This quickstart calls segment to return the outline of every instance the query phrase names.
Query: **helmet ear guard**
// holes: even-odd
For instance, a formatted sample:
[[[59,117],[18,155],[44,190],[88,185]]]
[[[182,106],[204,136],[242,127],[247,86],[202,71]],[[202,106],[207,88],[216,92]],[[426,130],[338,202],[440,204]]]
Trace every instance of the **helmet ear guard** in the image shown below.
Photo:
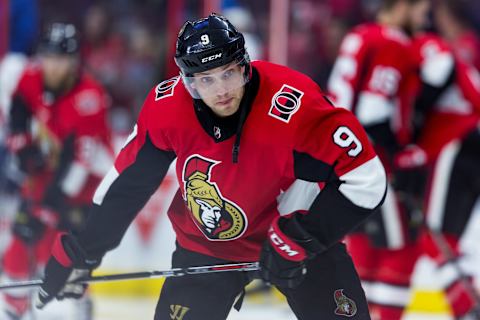
[[[195,73],[203,72],[235,62],[241,66],[245,66],[244,76],[248,82],[251,73],[250,66],[250,59],[245,48],[245,41],[242,33],[238,32],[234,26],[224,17],[213,13],[206,18],[195,21],[187,21],[180,30],[177,40],[176,47],[175,61],[181,72],[183,82],[191,94],[195,97],[195,89],[191,87],[192,78]]]

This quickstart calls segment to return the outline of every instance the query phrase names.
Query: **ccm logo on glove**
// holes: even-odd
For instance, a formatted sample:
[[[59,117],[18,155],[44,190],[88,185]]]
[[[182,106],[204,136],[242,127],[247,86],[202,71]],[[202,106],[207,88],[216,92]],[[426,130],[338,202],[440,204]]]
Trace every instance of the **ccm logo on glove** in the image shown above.
[[[299,245],[295,242],[289,238],[282,232],[275,230],[279,227],[275,224],[270,227],[268,234],[270,242],[275,251],[279,254],[285,259],[298,262],[305,260],[307,257],[305,250]]]

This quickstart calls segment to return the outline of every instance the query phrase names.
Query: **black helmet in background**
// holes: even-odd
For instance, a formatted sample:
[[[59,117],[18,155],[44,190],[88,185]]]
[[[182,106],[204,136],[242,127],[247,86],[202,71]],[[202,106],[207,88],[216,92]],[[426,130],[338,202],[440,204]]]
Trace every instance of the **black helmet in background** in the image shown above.
[[[46,31],[42,36],[38,48],[38,52],[42,54],[76,54],[79,52],[80,46],[78,34],[76,29],[73,24],[60,23],[53,23],[49,25]]]

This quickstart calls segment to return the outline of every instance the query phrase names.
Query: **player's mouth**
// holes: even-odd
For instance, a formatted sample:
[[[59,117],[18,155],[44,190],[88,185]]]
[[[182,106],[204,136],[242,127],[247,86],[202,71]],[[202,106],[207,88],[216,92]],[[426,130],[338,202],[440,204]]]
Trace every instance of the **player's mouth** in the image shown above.
[[[227,106],[233,101],[233,97],[230,98],[218,101],[217,104],[218,105],[223,106]]]

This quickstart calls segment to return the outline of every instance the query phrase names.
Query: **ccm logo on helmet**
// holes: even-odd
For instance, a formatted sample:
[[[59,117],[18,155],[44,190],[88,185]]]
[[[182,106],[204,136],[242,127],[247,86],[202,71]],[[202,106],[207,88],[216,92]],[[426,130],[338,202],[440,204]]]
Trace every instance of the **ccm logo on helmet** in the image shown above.
[[[280,250],[284,252],[289,256],[291,257],[299,254],[299,252],[294,250],[279,237],[276,233],[271,230],[270,231],[270,239],[273,244]]]
[[[201,61],[202,63],[206,63],[220,58],[222,57],[222,52],[214,54],[213,55],[202,58]]]

